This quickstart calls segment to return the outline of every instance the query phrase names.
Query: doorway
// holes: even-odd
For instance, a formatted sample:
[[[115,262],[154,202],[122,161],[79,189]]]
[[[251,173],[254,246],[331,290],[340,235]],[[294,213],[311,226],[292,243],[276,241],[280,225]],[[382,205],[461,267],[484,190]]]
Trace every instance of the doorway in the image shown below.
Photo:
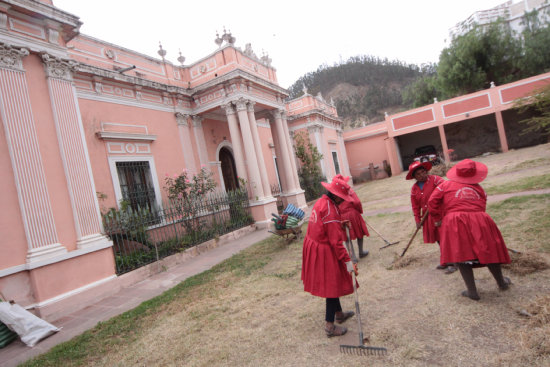
[[[219,159],[221,163],[221,169],[225,187],[226,191],[231,191],[237,189],[239,185],[237,177],[236,168],[235,162],[231,151],[226,147],[222,147],[219,152]]]

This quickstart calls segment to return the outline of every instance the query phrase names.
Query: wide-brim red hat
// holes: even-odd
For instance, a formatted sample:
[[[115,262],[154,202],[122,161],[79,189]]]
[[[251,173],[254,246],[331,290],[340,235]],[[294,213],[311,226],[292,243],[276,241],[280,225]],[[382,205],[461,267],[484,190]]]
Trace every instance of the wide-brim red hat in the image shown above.
[[[353,197],[350,194],[350,187],[345,181],[335,178],[334,177],[330,184],[325,182],[321,182],[323,187],[330,192],[346,201],[353,201]]]
[[[333,179],[338,179],[343,181],[347,183],[348,181],[349,183],[350,177],[348,176],[344,176],[340,174],[338,174],[334,176]]]
[[[461,183],[470,184],[476,184],[483,181],[487,177],[488,171],[488,167],[484,164],[480,162],[474,161],[469,159],[465,159],[458,163],[449,170],[446,175],[449,180]]]
[[[409,180],[413,179],[414,172],[419,168],[423,168],[427,171],[431,170],[432,166],[431,162],[423,162],[415,161],[409,165],[409,171],[406,177],[406,180]]]

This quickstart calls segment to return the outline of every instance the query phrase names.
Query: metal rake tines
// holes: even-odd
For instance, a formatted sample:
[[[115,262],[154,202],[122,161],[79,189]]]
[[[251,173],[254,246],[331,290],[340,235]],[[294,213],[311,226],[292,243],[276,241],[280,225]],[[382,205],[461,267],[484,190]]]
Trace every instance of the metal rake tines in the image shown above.
[[[342,353],[360,355],[378,355],[378,356],[387,354],[387,349],[383,347],[378,347],[359,345],[360,346],[346,345],[340,345],[340,350]]]

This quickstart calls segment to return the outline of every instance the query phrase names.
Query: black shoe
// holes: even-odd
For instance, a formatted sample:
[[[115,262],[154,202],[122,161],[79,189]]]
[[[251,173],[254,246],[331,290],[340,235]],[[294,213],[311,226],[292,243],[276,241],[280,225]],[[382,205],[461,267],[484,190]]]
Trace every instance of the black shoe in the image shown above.
[[[447,266],[445,265],[440,265],[436,266],[436,269],[439,270],[443,270],[447,268]]]
[[[445,274],[450,274],[454,273],[457,269],[456,267],[452,266],[448,266],[445,271]]]
[[[369,251],[367,250],[363,252],[360,252],[359,257],[362,258],[366,257],[369,253]]]

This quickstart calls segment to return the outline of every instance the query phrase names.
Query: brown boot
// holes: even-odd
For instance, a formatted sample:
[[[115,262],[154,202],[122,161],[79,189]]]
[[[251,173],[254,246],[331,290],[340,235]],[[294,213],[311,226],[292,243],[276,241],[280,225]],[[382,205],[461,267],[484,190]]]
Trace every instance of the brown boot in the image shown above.
[[[340,324],[341,324],[347,320],[349,318],[354,316],[356,314],[352,311],[345,311],[347,312],[342,312],[338,313],[338,311],[335,316],[335,321]]]
[[[347,327],[337,326],[333,324],[332,326],[326,327],[325,326],[325,330],[327,337],[340,336],[345,335],[347,331]]]

